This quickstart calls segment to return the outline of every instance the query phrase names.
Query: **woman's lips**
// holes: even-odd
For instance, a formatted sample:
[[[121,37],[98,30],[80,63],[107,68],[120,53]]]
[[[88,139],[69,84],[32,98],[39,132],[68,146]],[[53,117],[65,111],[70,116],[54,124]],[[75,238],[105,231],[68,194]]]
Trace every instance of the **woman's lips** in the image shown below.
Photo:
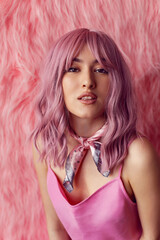
[[[97,96],[95,94],[91,93],[85,93],[81,94],[78,98],[78,99],[81,103],[85,104],[89,105],[87,104],[92,104],[96,102],[97,98]]]

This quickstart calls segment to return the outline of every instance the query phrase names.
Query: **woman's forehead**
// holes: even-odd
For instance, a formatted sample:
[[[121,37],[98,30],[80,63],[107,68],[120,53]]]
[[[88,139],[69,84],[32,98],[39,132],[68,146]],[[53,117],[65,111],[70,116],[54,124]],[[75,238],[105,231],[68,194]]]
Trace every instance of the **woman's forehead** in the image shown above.
[[[91,50],[90,46],[87,44],[85,44],[79,51],[74,57],[73,55],[72,62],[82,63],[85,62],[86,59],[90,60],[93,64],[101,63],[105,63],[107,60],[103,57],[105,56],[100,55],[99,53],[97,54]]]
[[[109,59],[107,55],[107,53],[102,45],[103,44],[96,45],[98,44],[93,44],[92,42],[88,41],[85,41],[79,45],[78,43],[77,46],[73,47],[72,51],[67,55],[66,60],[66,67],[68,67],[74,62],[81,62],[85,59],[84,58],[89,56],[92,57],[92,61],[94,61],[94,63],[98,63],[102,65],[104,65],[110,67],[112,66],[112,64]]]

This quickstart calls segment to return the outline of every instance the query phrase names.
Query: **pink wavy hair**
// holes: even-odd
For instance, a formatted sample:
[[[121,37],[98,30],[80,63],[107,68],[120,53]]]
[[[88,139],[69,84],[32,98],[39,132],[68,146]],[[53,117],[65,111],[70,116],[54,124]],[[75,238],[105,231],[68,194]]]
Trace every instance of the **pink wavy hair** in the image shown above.
[[[86,43],[95,57],[102,66],[110,72],[111,78],[109,93],[106,100],[105,113],[107,118],[108,126],[106,133],[102,140],[102,158],[108,162],[109,169],[111,169],[122,161],[126,155],[129,143],[137,137],[136,124],[136,110],[133,91],[131,84],[131,77],[129,69],[115,43],[109,36],[102,32],[82,28],[71,31],[60,38],[53,46],[43,63],[40,75],[41,82],[40,83],[40,91],[37,102],[39,121],[33,133],[35,146],[39,149],[37,142],[39,135],[41,136],[43,148],[39,151],[41,152],[40,158],[50,162],[52,158],[55,166],[64,166],[64,163],[67,156],[67,146],[66,142],[65,131],[68,126],[69,122],[67,111],[64,103],[62,85],[62,79],[65,72],[71,65],[73,58],[75,58],[85,45]]]

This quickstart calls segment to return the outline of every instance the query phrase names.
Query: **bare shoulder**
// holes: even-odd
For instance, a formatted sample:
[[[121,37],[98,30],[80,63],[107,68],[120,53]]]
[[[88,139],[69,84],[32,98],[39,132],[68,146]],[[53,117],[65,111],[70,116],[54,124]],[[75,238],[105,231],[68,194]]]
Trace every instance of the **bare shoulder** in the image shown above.
[[[150,189],[154,190],[155,189],[156,194],[158,194],[157,192],[160,186],[160,160],[153,146],[150,141],[143,137],[134,140],[130,145],[128,150],[128,154],[124,162],[123,173],[123,180],[127,183],[126,185],[130,191],[129,191],[136,199],[142,193],[144,193],[144,189],[148,189],[150,186]]]
[[[144,196],[151,199],[151,196],[155,196],[160,197],[160,193],[159,189],[160,185],[160,160],[152,144],[145,138],[138,138],[133,141],[129,147],[127,159],[126,157],[125,161],[124,168],[128,182],[131,187],[135,197],[139,203],[139,199],[143,199],[145,197]]]
[[[61,239],[57,236],[60,236],[60,233],[66,239],[68,239],[68,236],[65,230],[57,216],[56,212],[52,204],[48,191],[47,182],[47,178],[48,166],[46,162],[45,161],[41,161],[39,160],[40,154],[33,142],[32,146],[33,158],[33,162],[36,172],[40,190],[41,195],[44,207],[45,210],[47,223],[48,233],[50,237],[50,239]],[[41,153],[42,142],[39,138],[38,140],[37,143],[40,151]]]
[[[158,155],[150,141],[143,137],[144,138],[138,138],[133,141],[130,146],[129,146],[127,159],[126,164],[127,165],[128,173],[132,175],[131,173],[136,172],[138,173],[139,172],[147,174],[151,173],[152,170],[157,171],[159,171],[160,163],[160,161]]]
[[[42,148],[42,142],[40,138],[39,138],[37,142],[37,144],[38,150],[36,147],[34,143],[32,143],[32,148],[33,162],[36,172],[45,172],[46,174],[48,167],[45,161],[40,161],[39,158],[40,160],[40,155]]]
[[[133,141],[129,147],[128,154],[127,158],[125,159],[124,166],[125,172],[127,176],[127,179],[136,200],[139,215],[143,231],[143,235],[144,239],[159,239],[160,233],[159,229],[160,221],[160,190],[159,192],[160,186],[160,161],[158,155],[155,150],[151,143],[145,138],[138,138]]]

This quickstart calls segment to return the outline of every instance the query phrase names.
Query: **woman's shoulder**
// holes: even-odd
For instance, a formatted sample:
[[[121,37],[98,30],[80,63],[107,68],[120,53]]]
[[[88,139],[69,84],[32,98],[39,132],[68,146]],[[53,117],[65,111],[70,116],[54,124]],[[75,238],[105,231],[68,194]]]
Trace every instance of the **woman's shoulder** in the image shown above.
[[[138,137],[129,145],[127,158],[125,160],[125,167],[127,174],[131,179],[136,177],[134,176],[136,175],[141,177],[145,177],[147,175],[153,175],[155,172],[160,170],[160,163],[158,155],[155,149],[149,140],[145,137]]]
[[[150,141],[145,137],[138,137],[131,143],[128,149],[128,156],[130,160],[129,162],[132,164],[135,163],[137,165],[138,163],[139,167],[141,164],[142,166],[145,165],[152,163],[153,165],[153,160],[158,161],[158,156],[155,149]]]
[[[45,160],[42,160],[40,156],[43,148],[41,136],[40,138],[39,136],[36,142],[36,145],[35,142],[32,142],[32,149],[33,163],[36,170],[37,171],[43,171],[43,170],[47,171],[48,167],[48,166]]]

